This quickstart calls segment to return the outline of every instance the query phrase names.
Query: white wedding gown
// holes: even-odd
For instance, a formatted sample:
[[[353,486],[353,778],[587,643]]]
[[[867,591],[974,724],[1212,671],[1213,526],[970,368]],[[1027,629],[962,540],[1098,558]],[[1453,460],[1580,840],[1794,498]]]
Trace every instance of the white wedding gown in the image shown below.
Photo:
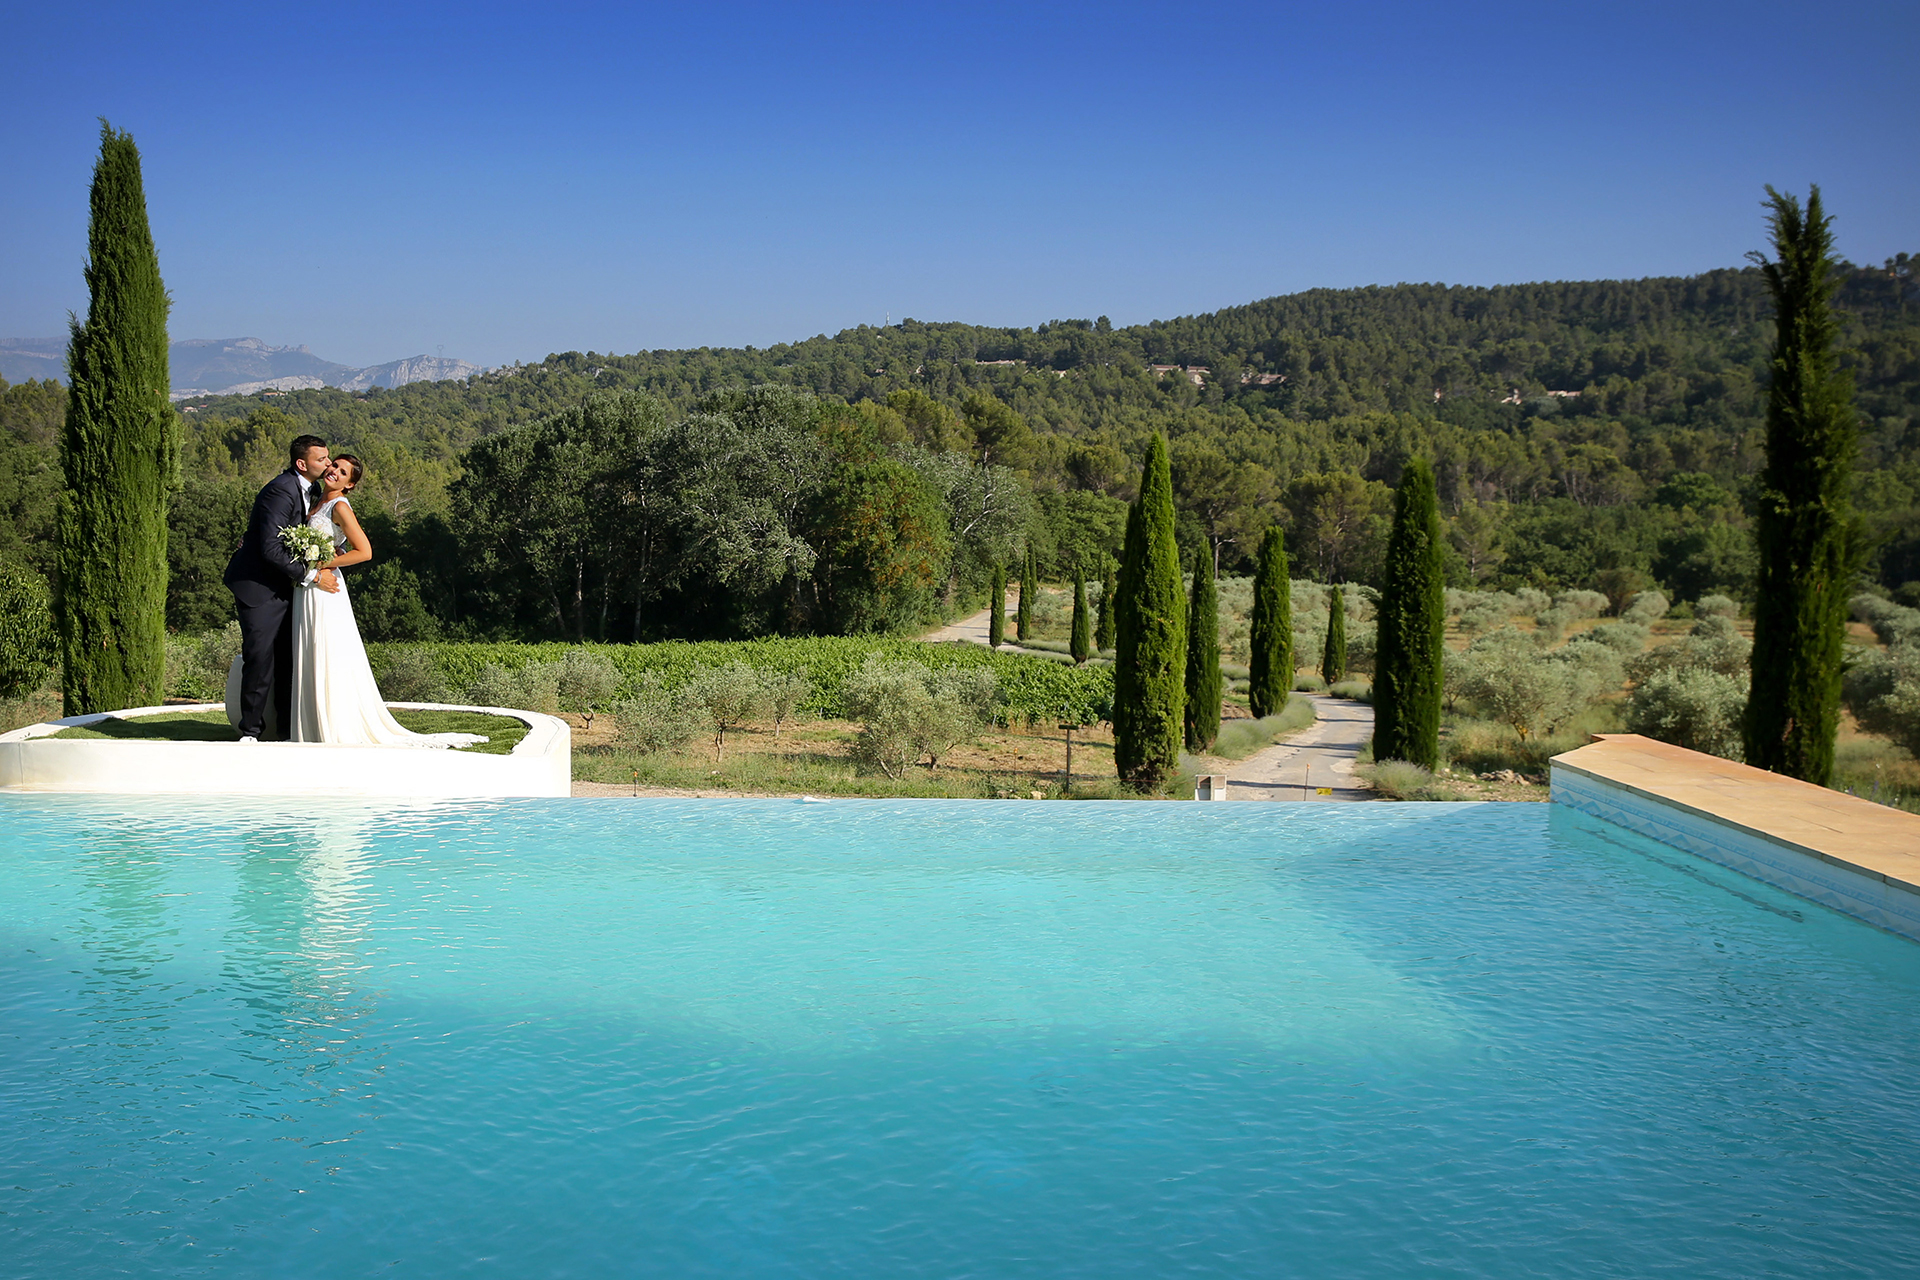
[[[296,589],[293,613],[293,679],[291,740],[299,742],[427,748],[448,748],[486,742],[485,736],[455,733],[423,735],[406,730],[392,717],[376,685],[353,612],[344,575],[335,574],[341,589],[333,594],[312,586]],[[347,542],[330,517],[343,498],[333,498],[321,506],[307,522],[330,537],[337,549]]]

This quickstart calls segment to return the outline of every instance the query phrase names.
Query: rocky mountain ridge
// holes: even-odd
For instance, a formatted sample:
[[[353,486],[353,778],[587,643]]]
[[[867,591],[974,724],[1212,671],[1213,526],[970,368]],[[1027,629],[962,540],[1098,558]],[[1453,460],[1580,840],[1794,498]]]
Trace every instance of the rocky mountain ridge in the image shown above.
[[[192,339],[175,342],[170,346],[171,397],[177,400],[212,394],[249,394],[268,389],[289,390],[328,386],[351,390],[399,387],[410,383],[465,378],[483,371],[480,366],[452,357],[419,355],[359,369],[319,358],[305,345],[275,347],[253,337],[223,339]],[[0,339],[0,377],[13,384],[33,379],[64,381],[66,338]]]

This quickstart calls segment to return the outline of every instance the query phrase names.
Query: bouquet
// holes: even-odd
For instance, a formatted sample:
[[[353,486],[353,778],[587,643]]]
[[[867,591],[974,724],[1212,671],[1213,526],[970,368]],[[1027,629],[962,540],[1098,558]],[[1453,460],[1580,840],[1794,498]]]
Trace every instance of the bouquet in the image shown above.
[[[332,558],[334,551],[332,540],[320,530],[309,525],[303,524],[283,527],[278,531],[279,538],[294,558],[311,566]]]

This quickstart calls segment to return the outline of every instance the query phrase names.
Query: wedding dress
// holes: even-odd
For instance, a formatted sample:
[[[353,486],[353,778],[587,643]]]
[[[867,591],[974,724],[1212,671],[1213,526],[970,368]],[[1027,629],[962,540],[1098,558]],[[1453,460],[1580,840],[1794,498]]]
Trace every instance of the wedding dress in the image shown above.
[[[437,748],[463,746],[488,741],[484,736],[458,733],[418,734],[405,729],[390,714],[375,683],[353,611],[344,575],[335,574],[341,589],[333,594],[312,586],[296,590],[294,603],[292,727],[291,740],[299,742]],[[332,520],[333,508],[344,499],[336,496],[310,515],[308,524],[329,536],[337,549],[348,541]]]

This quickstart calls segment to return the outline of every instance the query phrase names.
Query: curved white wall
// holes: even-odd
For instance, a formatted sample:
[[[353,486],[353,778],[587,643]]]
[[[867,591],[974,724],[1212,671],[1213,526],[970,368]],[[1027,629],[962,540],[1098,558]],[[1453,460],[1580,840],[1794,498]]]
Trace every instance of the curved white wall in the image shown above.
[[[570,728],[554,716],[520,710],[436,704],[390,703],[396,709],[475,711],[518,719],[530,725],[528,735],[506,756],[452,750],[267,742],[250,744],[54,738],[61,730],[110,718],[126,719],[164,713],[222,711],[223,704],[139,708],[43,723],[0,735],[0,790],[79,793],[405,796],[443,798],[555,797],[571,795]]]

